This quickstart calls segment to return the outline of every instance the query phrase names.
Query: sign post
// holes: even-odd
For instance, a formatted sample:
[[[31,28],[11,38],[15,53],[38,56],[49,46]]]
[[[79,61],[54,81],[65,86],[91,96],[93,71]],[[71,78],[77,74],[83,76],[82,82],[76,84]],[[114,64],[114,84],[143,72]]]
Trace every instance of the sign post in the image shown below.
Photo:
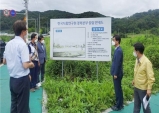
[[[63,76],[64,67],[64,61],[62,61],[62,78],[64,75]]]
[[[98,80],[98,61],[96,61],[96,70],[97,82]]]

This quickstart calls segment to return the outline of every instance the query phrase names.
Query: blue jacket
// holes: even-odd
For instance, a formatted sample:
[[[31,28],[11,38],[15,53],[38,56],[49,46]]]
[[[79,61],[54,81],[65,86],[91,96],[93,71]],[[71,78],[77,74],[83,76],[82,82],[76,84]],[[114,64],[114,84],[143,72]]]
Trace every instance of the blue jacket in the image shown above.
[[[115,51],[114,50],[114,55],[112,61],[111,70],[111,74],[112,76],[116,75],[118,77],[122,77],[123,75],[123,52],[121,48],[119,47],[121,46],[117,47]]]
[[[43,44],[38,41],[37,43],[38,55],[40,64],[43,64],[47,58],[46,52],[46,48],[44,44]],[[42,46],[43,46],[43,47],[42,48]]]

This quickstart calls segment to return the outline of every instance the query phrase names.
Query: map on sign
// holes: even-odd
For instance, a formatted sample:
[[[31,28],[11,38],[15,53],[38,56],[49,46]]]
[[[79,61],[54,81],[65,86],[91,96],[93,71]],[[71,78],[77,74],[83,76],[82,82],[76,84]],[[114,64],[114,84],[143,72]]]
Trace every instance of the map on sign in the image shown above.
[[[6,9],[3,11],[4,16],[9,16],[10,15],[10,11]]]
[[[85,49],[86,41],[86,28],[82,28],[82,27],[80,28],[54,28],[54,37],[53,52],[53,56],[56,57],[74,57],[78,58],[85,57],[86,55],[86,47]]]

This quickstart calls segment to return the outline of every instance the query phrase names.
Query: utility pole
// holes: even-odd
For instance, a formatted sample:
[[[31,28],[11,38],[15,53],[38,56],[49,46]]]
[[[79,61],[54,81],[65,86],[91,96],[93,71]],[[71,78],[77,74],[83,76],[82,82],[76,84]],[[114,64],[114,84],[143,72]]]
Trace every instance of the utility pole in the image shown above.
[[[36,23],[37,27],[36,26],[37,30],[36,32],[39,33],[38,22],[38,17],[37,20],[37,25]]]
[[[39,36],[40,34],[40,12],[39,14]]]
[[[25,2],[25,10],[26,20],[26,24],[27,30],[28,28],[28,0],[24,0]],[[26,38],[26,42],[28,42],[28,30],[27,31]]]
[[[34,32],[36,32],[36,19],[32,18],[33,19],[27,19],[30,20],[34,20],[35,22],[35,28]]]
[[[35,21],[35,30],[34,30],[36,33],[36,18]]]
[[[47,22],[46,33],[47,35],[48,31],[48,20]]]

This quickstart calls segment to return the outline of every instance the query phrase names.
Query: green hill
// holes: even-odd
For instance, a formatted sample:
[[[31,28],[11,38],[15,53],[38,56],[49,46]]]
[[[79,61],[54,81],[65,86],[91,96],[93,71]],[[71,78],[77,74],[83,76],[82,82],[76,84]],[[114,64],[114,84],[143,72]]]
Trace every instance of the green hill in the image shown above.
[[[158,29],[159,25],[159,9],[155,9],[157,10],[150,10],[147,12],[145,12],[137,13],[129,17],[121,18],[116,18],[112,17],[112,33],[140,33],[145,31],[146,30],[151,30],[155,31]],[[53,18],[86,18],[97,17],[101,17],[110,16],[108,15],[103,15],[97,12],[86,12],[79,14],[75,14],[64,11],[54,10],[50,10],[48,11],[43,12],[33,11],[29,11],[29,19],[35,19],[37,20],[39,17],[39,13],[40,15],[40,19],[41,25],[40,25],[43,32],[44,34],[46,31],[46,30],[47,26],[49,28],[50,24],[50,22],[49,20]],[[11,32],[12,30],[12,26],[15,20],[20,19],[21,19],[25,16],[21,14],[17,14],[16,17],[6,17],[3,15],[3,11],[2,10],[0,11],[1,15],[0,19],[1,23],[1,29],[2,33],[4,31]],[[30,32],[35,30],[35,21],[31,20],[29,20],[29,24]],[[24,11],[19,11],[21,12],[16,12],[19,13],[24,13]],[[37,31],[39,31],[38,28]],[[49,29],[48,29],[47,31],[49,31]],[[37,22],[38,24],[38,21],[36,21]]]

